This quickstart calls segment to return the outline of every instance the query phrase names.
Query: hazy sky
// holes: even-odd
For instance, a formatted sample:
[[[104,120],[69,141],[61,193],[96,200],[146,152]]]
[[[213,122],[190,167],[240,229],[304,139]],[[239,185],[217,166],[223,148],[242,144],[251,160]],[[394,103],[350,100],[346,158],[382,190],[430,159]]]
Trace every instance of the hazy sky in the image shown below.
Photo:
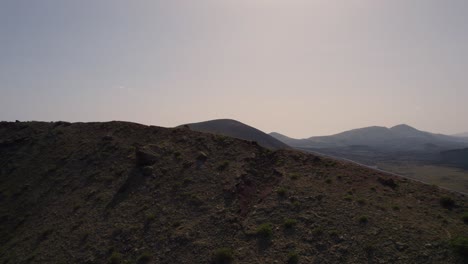
[[[151,0],[145,1],[131,0],[40,0],[0,0],[0,120],[45,120],[92,121],[123,120],[163,126],[169,126],[224,117],[236,119],[268,132],[275,131],[294,137],[302,137],[334,133],[353,128],[375,125],[390,126],[405,122],[420,129],[445,133],[468,132],[468,0],[302,0]]]

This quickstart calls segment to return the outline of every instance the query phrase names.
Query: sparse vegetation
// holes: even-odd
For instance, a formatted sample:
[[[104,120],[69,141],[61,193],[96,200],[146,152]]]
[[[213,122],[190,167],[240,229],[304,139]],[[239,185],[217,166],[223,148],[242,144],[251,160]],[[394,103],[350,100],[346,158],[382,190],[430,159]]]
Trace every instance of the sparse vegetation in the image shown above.
[[[366,244],[364,247],[364,251],[368,254],[372,253],[376,249],[374,245],[369,243],[370,244]]]
[[[287,190],[283,187],[281,187],[277,189],[277,194],[282,197],[286,196],[286,194]]]
[[[329,236],[334,237],[338,236],[338,231],[334,229],[333,229],[328,232]]]
[[[366,203],[367,202],[363,199],[361,198],[357,200],[357,203],[360,205],[365,205]]]
[[[462,215],[462,219],[465,224],[468,224],[468,212],[467,212]]]
[[[285,219],[284,224],[283,224],[285,228],[289,229],[294,227],[297,223],[297,220],[293,219]]]
[[[454,251],[461,255],[468,260],[468,237],[464,236],[458,236],[450,241],[450,244]]]
[[[114,251],[109,258],[109,263],[112,264],[118,264],[122,263],[122,256],[119,252],[115,251]]]
[[[312,235],[317,236],[321,236],[324,232],[322,228],[318,227],[314,228],[312,231]]]
[[[146,216],[146,222],[148,223],[153,222],[156,218],[156,214],[154,213],[148,213]]]
[[[290,178],[293,180],[298,180],[300,177],[300,175],[296,173],[294,173],[290,175]]]
[[[455,206],[455,202],[451,197],[445,196],[443,197],[441,197],[439,201],[440,201],[441,206],[447,209],[451,209]]]
[[[384,186],[390,187],[390,188],[394,189],[399,186],[397,184],[392,178],[384,178],[380,177],[377,179],[379,183],[380,183]]]
[[[299,263],[299,254],[297,252],[293,251],[288,254],[288,258],[287,263],[290,264],[295,264]]]
[[[270,239],[273,235],[273,228],[271,223],[263,223],[265,224],[261,224],[256,230],[256,234],[261,237],[266,239]]]
[[[144,264],[148,263],[151,259],[152,256],[150,252],[146,251],[142,253],[138,258],[137,263],[140,264]]]
[[[213,262],[217,264],[226,264],[231,263],[234,259],[234,255],[232,249],[228,248],[218,248],[214,253]]]
[[[183,183],[181,184],[185,186],[190,184],[194,182],[193,181],[191,178],[184,178],[182,182]]]
[[[297,200],[296,200],[292,202],[292,205],[293,209],[298,210],[300,209],[301,205],[301,203]]]
[[[359,223],[364,224],[368,223],[368,217],[366,216],[362,216],[360,217],[359,218]]]

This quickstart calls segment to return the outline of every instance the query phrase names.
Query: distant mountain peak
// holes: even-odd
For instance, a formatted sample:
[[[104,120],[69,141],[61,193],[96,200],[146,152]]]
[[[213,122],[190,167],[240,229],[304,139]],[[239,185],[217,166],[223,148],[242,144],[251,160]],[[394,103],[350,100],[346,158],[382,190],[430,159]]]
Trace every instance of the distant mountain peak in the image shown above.
[[[394,126],[389,129],[396,130],[404,129],[413,130],[418,130],[406,124],[401,124]]]
[[[391,131],[399,134],[403,134],[407,136],[415,136],[419,135],[419,136],[423,134],[428,134],[417,129],[406,124],[401,124],[390,128]]]
[[[255,128],[233,119],[217,119],[197,123],[185,124],[191,129],[196,131],[209,133],[222,135],[237,138],[252,141],[256,141],[260,145],[267,148],[276,150],[277,149],[282,149],[289,148],[289,146],[277,139],[272,136],[265,133]]]

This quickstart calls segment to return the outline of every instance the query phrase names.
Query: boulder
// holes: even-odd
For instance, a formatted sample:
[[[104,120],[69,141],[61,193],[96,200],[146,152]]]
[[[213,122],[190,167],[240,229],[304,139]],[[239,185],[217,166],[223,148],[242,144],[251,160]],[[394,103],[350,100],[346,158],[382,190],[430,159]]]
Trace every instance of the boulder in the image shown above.
[[[152,151],[147,147],[137,147],[135,152],[137,165],[142,166],[150,166],[154,164],[158,159],[158,155]]]

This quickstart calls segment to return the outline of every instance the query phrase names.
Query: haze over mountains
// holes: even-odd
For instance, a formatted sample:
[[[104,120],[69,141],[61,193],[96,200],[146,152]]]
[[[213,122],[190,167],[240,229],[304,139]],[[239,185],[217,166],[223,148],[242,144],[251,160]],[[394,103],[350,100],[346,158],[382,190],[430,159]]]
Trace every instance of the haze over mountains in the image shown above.
[[[335,135],[312,137],[304,139],[294,139],[278,133],[270,133],[270,135],[293,147],[306,148],[338,148],[356,146],[364,146],[392,151],[425,151],[429,150],[438,151],[461,147],[468,146],[468,139],[427,132],[418,130],[408,125],[402,124],[390,128],[375,126],[350,130]]]

